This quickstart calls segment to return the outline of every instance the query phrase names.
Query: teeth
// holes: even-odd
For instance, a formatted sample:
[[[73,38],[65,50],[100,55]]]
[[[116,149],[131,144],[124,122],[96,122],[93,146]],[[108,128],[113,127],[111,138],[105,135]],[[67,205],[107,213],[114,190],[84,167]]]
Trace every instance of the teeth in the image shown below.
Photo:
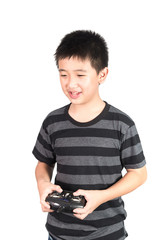
[[[76,95],[80,92],[71,92],[72,95]]]

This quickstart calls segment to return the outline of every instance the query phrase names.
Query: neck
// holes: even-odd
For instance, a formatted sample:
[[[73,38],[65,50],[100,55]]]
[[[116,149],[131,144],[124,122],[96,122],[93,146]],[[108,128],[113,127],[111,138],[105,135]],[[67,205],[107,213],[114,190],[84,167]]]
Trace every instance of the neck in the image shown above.
[[[96,112],[104,108],[105,104],[103,100],[100,98],[93,100],[92,101],[81,104],[76,104],[72,103],[70,107],[70,111],[74,113],[81,112],[81,113],[85,112],[90,113],[88,112],[92,113],[90,112]]]

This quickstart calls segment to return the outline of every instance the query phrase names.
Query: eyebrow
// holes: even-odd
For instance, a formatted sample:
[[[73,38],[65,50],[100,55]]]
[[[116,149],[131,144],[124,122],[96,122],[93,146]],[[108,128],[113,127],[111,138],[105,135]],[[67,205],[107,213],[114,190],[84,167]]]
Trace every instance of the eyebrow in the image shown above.
[[[78,71],[84,72],[88,72],[86,70],[82,69],[81,69],[72,70],[75,72]],[[67,71],[64,69],[59,69],[59,72],[63,71]]]

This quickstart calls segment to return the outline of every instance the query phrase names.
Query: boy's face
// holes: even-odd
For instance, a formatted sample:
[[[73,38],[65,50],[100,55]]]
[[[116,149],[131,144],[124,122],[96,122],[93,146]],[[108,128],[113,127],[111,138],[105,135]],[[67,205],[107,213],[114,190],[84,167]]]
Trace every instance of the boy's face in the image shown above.
[[[59,68],[60,80],[63,92],[69,99],[73,104],[84,104],[89,102],[94,101],[98,98],[99,98],[99,83],[102,83],[105,79],[107,74],[105,74],[102,70],[98,75],[95,69],[91,66],[89,58],[83,61],[82,60],[75,57],[71,57],[70,59],[68,58],[63,59],[59,60],[58,64]],[[108,69],[106,67],[104,71],[108,73]]]

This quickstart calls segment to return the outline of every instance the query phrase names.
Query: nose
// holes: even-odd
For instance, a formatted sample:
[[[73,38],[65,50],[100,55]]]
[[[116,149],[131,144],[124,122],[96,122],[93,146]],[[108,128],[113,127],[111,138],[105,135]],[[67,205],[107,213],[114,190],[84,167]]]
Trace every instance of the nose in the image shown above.
[[[69,79],[68,84],[70,89],[78,87],[77,86],[77,82],[75,77],[70,76]]]

